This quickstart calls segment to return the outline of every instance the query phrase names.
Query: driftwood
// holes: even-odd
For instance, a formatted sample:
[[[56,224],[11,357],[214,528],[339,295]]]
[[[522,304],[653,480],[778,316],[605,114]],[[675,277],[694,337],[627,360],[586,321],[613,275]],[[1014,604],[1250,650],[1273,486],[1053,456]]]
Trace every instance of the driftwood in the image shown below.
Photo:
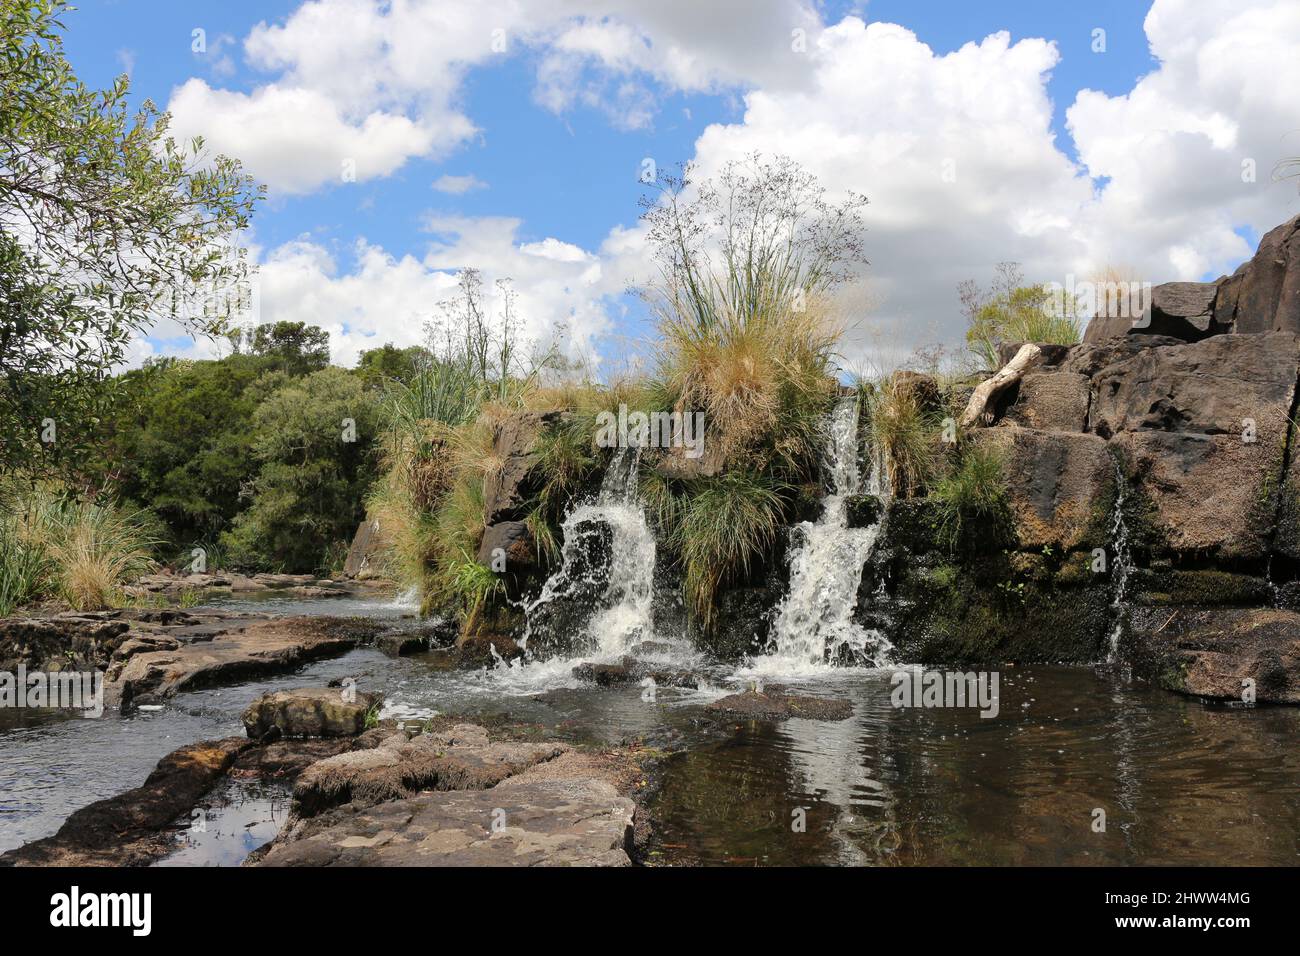
[[[1006,365],[975,388],[960,421],[960,427],[968,427],[981,420],[988,421],[991,416],[989,408],[994,399],[1009,387],[1020,380],[1028,369],[1040,360],[1043,351],[1036,344],[1026,343]]]

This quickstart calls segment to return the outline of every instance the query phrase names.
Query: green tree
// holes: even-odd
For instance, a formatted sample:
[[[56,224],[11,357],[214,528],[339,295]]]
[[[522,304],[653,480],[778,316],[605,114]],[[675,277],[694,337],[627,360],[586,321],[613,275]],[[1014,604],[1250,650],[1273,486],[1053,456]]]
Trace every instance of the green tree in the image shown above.
[[[221,537],[235,565],[281,568],[302,573],[326,568],[330,554],[346,544],[364,514],[363,498],[375,471],[375,440],[379,424],[378,405],[354,374],[332,366],[282,386],[261,405],[253,417],[255,437],[252,450],[259,470],[247,489],[251,504],[236,517],[232,529]]]
[[[279,321],[256,326],[247,333],[247,349],[250,354],[268,359],[273,367],[295,377],[321,370],[329,364],[329,332],[302,322]]]
[[[90,90],[76,77],[63,52],[60,15],[69,8],[64,0],[7,1],[0,5],[0,287],[6,294],[0,309],[0,469],[36,469],[59,463],[41,452],[51,444],[31,441],[47,417],[64,426],[52,446],[65,449],[98,411],[90,404],[106,371],[122,361],[131,335],[161,317],[175,317],[196,334],[218,334],[241,306],[249,266],[233,239],[246,225],[261,192],[235,159],[206,156],[201,138],[179,145],[167,134],[169,117],[146,100],[133,115],[127,108],[128,80],[122,75],[105,91]]]
[[[367,388],[381,388],[390,382],[410,382],[416,375],[421,366],[427,363],[432,357],[428,350],[417,345],[402,349],[388,343],[379,348],[362,351],[354,372]]]

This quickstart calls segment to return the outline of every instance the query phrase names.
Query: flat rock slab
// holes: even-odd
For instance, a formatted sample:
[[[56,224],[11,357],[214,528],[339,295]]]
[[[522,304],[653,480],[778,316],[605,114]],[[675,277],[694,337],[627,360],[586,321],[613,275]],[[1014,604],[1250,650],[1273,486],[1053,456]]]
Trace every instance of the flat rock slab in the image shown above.
[[[277,842],[255,865],[266,866],[626,866],[631,864],[626,848],[631,838],[635,805],[606,781],[552,779],[487,790],[429,793],[357,811],[352,805],[333,810],[282,842]]]
[[[618,663],[583,662],[572,669],[573,675],[582,681],[608,687],[626,684],[639,683],[647,678],[653,680],[656,685],[682,687],[693,689],[698,686],[698,679],[687,670],[667,669],[655,664],[638,660],[630,656],[624,656]]]
[[[771,687],[765,693],[751,690],[719,699],[707,705],[705,710],[731,717],[771,720],[782,720],[794,717],[830,721],[842,721],[852,716],[852,705],[849,701],[785,694]]]
[[[204,795],[223,778],[241,752],[253,745],[240,737],[186,745],[163,758],[141,786],[87,806],[73,813],[55,834],[0,855],[0,866],[145,866],[173,848],[166,834],[174,819],[189,812]]]
[[[379,625],[374,622],[337,618],[297,617],[255,622],[241,631],[219,634],[210,641],[186,644],[177,649],[134,654],[117,672],[110,672],[105,688],[107,701],[127,709],[143,703],[158,703],[182,690],[289,670],[309,661],[340,654],[373,637]]]
[[[320,761],[307,769],[299,778],[293,794],[293,813],[300,818],[310,817],[346,803],[366,806],[409,797],[423,790],[485,789],[571,750],[563,743],[524,743],[490,742],[484,728],[463,723],[443,732],[421,735],[408,740],[404,733],[393,734],[373,749],[343,754]]]
[[[367,716],[381,699],[381,695],[340,688],[306,687],[268,693],[255,700],[243,713],[242,719],[247,735],[252,739],[343,737],[360,735],[366,728]]]
[[[1170,690],[1210,700],[1230,702],[1245,700],[1246,681],[1252,682],[1256,703],[1300,704],[1300,613],[1271,609],[1222,608],[1177,611],[1159,626],[1138,632],[1134,638],[1135,669]]]

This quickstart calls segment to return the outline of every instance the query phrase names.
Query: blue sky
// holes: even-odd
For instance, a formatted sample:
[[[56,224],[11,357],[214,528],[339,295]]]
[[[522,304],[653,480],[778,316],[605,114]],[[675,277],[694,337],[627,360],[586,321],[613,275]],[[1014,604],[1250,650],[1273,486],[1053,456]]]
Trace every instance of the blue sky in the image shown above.
[[[950,279],[1014,258],[1047,281],[1066,270],[1122,260],[1154,280],[1212,277],[1240,262],[1263,229],[1295,213],[1294,193],[1274,184],[1245,192],[1232,179],[1243,155],[1256,160],[1265,181],[1289,124],[1267,95],[1234,101],[1253,79],[1280,84],[1279,64],[1237,64],[1241,77],[1200,76],[1179,102],[1199,46],[1257,36],[1261,44],[1291,42],[1295,20],[1266,2],[1227,5],[1209,21],[1228,35],[1178,35],[1185,0],[1168,0],[1154,30],[1167,62],[1153,53],[1145,3],[924,2],[893,0],[811,6],[791,0],[734,5],[730,20],[701,21],[686,3],[544,3],[500,18],[511,39],[505,56],[463,55],[497,20],[471,9],[446,16],[464,38],[448,52],[433,30],[418,68],[378,63],[373,90],[340,79],[388,56],[388,47],[365,47],[369,28],[400,37],[420,29],[417,0],[389,5],[353,0],[242,3],[85,0],[67,18],[66,49],[83,80],[100,86],[129,69],[134,96],[178,107],[178,128],[210,134],[272,185],[250,237],[267,268],[262,319],[303,318],[334,328],[338,361],[390,337],[407,344],[440,278],[465,265],[516,281],[536,331],[569,321],[587,347],[607,355],[621,334],[650,332],[619,292],[637,265],[636,251],[609,249],[612,234],[635,229],[641,162],[698,159],[707,170],[746,147],[794,153],[832,188],[860,188],[880,211],[867,314],[887,343],[860,335],[856,348],[899,353],[929,339],[955,340],[951,290],[918,293],[928,251],[954,261]],[[351,138],[372,115],[391,123],[402,143],[374,151],[392,170],[345,183],[323,177],[302,183],[241,133],[242,112],[269,90],[316,98],[337,136]],[[976,176],[958,179],[958,202],[917,169],[949,152]],[[774,59],[792,25],[806,26],[814,52],[796,69]],[[1187,153],[1189,200],[1183,210],[1163,165],[1171,143]],[[472,177],[478,185],[458,194],[433,188],[442,177]],[[369,302],[405,283],[385,319]],[[163,328],[142,349],[184,349]],[[270,58],[252,37],[260,24],[273,28]],[[271,122],[288,129],[311,110],[293,108]],[[961,103],[962,89],[987,81],[988,94]],[[1078,142],[1069,113],[1085,88],[1099,93],[1077,107]],[[328,294],[301,305],[313,275]],[[193,29],[205,30],[207,52],[191,52]],[[474,128],[469,135],[449,135],[457,115]],[[1189,236],[1189,223],[1202,221],[1212,233]],[[1105,30],[1105,52],[1093,52],[1097,28]],[[422,63],[428,62],[429,90],[421,89]],[[1206,195],[1206,174],[1224,179]],[[1051,99],[1044,129],[1040,96]],[[738,40],[727,25],[747,21]],[[1003,46],[985,38],[1007,30]],[[226,128],[213,118],[230,110]]]

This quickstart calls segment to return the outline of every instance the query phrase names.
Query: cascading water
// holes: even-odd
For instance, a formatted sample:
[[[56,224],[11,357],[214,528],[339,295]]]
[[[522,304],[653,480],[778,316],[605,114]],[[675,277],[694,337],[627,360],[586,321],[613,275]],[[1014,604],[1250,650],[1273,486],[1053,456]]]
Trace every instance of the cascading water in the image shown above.
[[[863,569],[882,531],[884,507],[874,525],[863,528],[849,528],[848,499],[862,491],[858,461],[858,401],[848,397],[837,405],[830,419],[826,465],[831,482],[831,492],[823,501],[823,512],[816,522],[802,522],[795,530],[797,544],[790,554],[790,588],[778,610],[772,627],[772,652],[753,663],[764,671],[781,673],[824,666],[827,661],[847,660],[881,665],[893,647],[882,633],[863,627],[853,620]],[[879,460],[875,455],[867,491],[884,500],[888,494]]]
[[[538,623],[555,604],[567,600],[581,603],[584,613],[595,607],[575,634],[554,635],[575,651],[614,658],[652,635],[652,614],[656,545],[637,494],[640,449],[621,447],[615,451],[595,502],[576,506],[563,521],[562,566],[547,580],[539,596],[526,607],[527,627],[522,643],[526,650],[537,629],[555,626]],[[608,562],[593,561],[593,556],[608,551]]]
[[[1107,663],[1114,663],[1117,659],[1125,618],[1125,599],[1128,579],[1131,569],[1131,558],[1128,529],[1125,518],[1126,480],[1118,458],[1114,461],[1117,492],[1111,529],[1111,538],[1114,548],[1115,581],[1111,609],[1114,625],[1109,636]]]

